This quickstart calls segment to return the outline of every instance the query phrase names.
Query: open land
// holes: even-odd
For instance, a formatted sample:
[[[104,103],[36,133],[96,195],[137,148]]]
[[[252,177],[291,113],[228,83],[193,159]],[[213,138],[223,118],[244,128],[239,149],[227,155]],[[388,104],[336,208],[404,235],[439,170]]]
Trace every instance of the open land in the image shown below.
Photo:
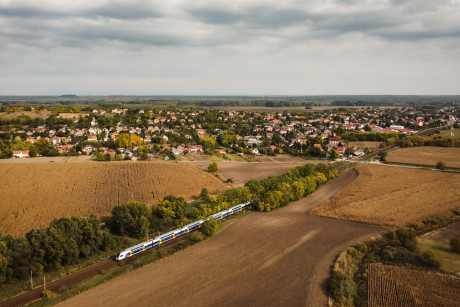
[[[269,157],[265,156],[261,157],[256,157],[254,161],[250,163],[246,162],[226,161],[216,161],[219,168],[218,175],[224,180],[231,178],[233,181],[233,185],[238,186],[244,185],[249,180],[253,179],[258,180],[263,179],[269,176],[280,175],[284,174],[288,170],[297,166],[301,166],[307,163],[319,163],[319,160],[307,160],[289,155],[279,155],[275,157]],[[202,155],[193,155],[194,161],[182,161],[185,163],[192,165],[201,169],[206,170],[212,161],[208,156]]]
[[[460,168],[460,148],[440,147],[424,146],[422,147],[418,147],[404,148],[389,152],[386,159],[389,162],[405,163],[410,164],[429,165],[434,166],[441,161],[445,163],[447,167],[451,167]]]
[[[460,237],[460,221],[458,221],[444,228],[433,231],[422,236],[423,239],[429,240],[437,242],[449,244],[451,239],[458,237]]]
[[[460,279],[454,276],[441,274],[432,272],[413,270],[402,267],[385,265],[376,263],[369,266],[368,283],[368,304],[370,307],[375,306],[458,306],[460,297]]]
[[[25,163],[0,163],[0,228],[3,234],[10,233],[16,236],[23,235],[32,228],[45,227],[54,218],[76,215],[88,216],[92,213],[102,217],[109,214],[114,206],[130,200],[136,200],[150,205],[154,203],[160,198],[170,194],[189,198],[200,193],[201,189],[205,187],[213,194],[229,187],[214,176],[191,166],[177,163],[155,162],[90,162],[85,163],[47,162]],[[59,161],[68,161],[54,158],[44,158]]]
[[[52,112],[47,110],[40,110],[39,112],[33,111],[24,111],[7,113],[5,112],[0,112],[0,119],[11,119],[16,118],[21,115],[24,115],[29,116],[34,119],[36,118],[40,118],[44,119],[48,117],[52,114]],[[60,117],[68,119],[78,119],[80,116],[83,117],[89,114],[88,112],[84,112],[80,113],[61,113],[56,117]]]
[[[355,181],[320,206],[311,210],[312,214],[373,224],[403,226],[413,223],[422,221],[437,215],[445,213],[459,207],[460,201],[460,178],[459,174],[439,172],[435,171],[404,168],[367,164],[358,168],[359,176]]]
[[[109,281],[97,287],[63,302],[63,306],[99,305],[106,306],[115,304],[126,305],[143,303],[161,306],[180,306],[189,305],[212,306],[261,306],[265,305],[302,306],[326,306],[328,301],[327,282],[334,259],[339,252],[350,245],[377,235],[385,231],[382,227],[324,218],[306,214],[308,210],[320,204],[355,179],[356,175],[354,170],[341,175],[309,196],[280,209],[267,213],[253,213],[233,223],[215,236],[199,244],[194,245],[169,257],[156,262],[123,276]]]
[[[350,147],[355,147],[365,149],[363,148],[375,149],[379,148],[380,145],[384,143],[382,142],[363,141],[358,141],[356,142],[349,142],[348,145]]]

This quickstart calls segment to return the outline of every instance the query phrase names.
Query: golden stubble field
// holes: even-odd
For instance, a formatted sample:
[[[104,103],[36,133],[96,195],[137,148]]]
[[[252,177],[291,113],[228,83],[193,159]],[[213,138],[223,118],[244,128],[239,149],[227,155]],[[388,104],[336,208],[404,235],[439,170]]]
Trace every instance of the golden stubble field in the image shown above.
[[[367,164],[357,168],[359,175],[355,181],[320,206],[311,210],[312,214],[373,224],[402,226],[421,221],[460,207],[460,174],[448,173],[426,170]]]
[[[454,276],[430,272],[414,270],[396,266],[383,265],[379,263],[369,265],[368,284],[368,306],[372,307],[383,306],[458,306],[460,298],[460,279]]]
[[[76,215],[88,216],[92,213],[102,217],[109,214],[114,206],[130,200],[135,200],[152,205],[160,198],[170,194],[189,198],[200,193],[201,189],[205,187],[212,193],[224,190],[228,187],[213,175],[191,166],[177,163],[157,162],[134,162],[100,162],[72,163],[60,162],[12,163],[0,163],[0,228],[3,234],[11,233],[16,236],[22,235],[32,228],[45,227],[54,218]]]
[[[453,167],[460,168],[460,148],[448,147],[440,147],[424,146],[422,147],[418,147],[404,148],[389,152],[386,159],[389,162],[394,162],[403,163],[435,166],[440,161],[445,163],[449,167]]]

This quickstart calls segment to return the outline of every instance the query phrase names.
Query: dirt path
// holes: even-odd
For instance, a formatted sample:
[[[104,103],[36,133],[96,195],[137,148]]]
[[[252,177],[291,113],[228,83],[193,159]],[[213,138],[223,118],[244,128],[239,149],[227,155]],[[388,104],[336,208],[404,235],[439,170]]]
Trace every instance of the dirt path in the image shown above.
[[[352,244],[382,233],[385,229],[381,227],[319,217],[307,214],[308,210],[320,204],[356,178],[356,171],[351,171],[343,174],[311,195],[284,208],[268,213],[253,213],[233,224],[211,239],[121,277],[107,282],[102,285],[63,302],[62,306],[100,305],[107,306],[116,304],[124,306],[134,304],[164,306],[183,306],[187,305],[210,306],[220,305],[229,306],[259,306],[264,305],[303,306],[327,306],[327,282],[333,262],[337,254]]]
[[[458,221],[444,228],[439,229],[423,235],[422,238],[426,240],[436,241],[442,243],[450,244],[450,240],[457,237],[460,237],[460,220],[458,220]]]

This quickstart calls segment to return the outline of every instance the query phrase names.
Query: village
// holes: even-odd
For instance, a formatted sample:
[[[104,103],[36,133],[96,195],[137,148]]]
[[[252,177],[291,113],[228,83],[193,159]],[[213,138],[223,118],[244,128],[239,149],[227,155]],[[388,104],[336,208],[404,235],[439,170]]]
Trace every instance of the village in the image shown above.
[[[73,114],[73,117],[52,114],[46,118],[33,118],[21,113],[17,118],[1,120],[0,143],[0,158],[24,158],[40,156],[92,155],[96,160],[174,160],[194,152],[221,155],[234,154],[245,155],[273,155],[285,153],[322,159],[350,159],[368,153],[369,148],[359,148],[348,144],[353,141],[374,141],[383,142],[390,146],[396,139],[414,134],[424,129],[458,125],[459,115],[457,109],[446,107],[438,109],[399,107],[390,108],[366,107],[352,109],[338,109],[319,112],[292,111],[274,112],[241,111],[213,109],[147,108],[106,108],[94,107],[85,112]],[[27,110],[37,111],[35,106],[29,106]]]

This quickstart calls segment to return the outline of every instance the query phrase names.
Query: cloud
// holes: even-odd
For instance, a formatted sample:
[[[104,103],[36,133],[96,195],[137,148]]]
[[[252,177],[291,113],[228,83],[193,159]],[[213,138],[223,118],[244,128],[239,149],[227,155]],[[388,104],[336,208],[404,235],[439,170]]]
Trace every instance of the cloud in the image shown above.
[[[391,81],[392,75],[399,86],[417,77],[398,70],[403,67],[408,71],[445,77],[448,82],[439,81],[431,84],[453,84],[449,87],[455,90],[454,81],[459,81],[460,57],[460,3],[455,0],[334,0],[290,1],[268,0],[155,0],[151,1],[91,0],[0,0],[0,65],[2,72],[10,74],[10,79],[0,87],[0,94],[10,86],[14,75],[19,83],[29,73],[28,80],[45,75],[59,75],[61,84],[67,75],[78,76],[80,81],[90,74],[92,78],[112,73],[146,78],[136,83],[148,90],[149,78],[172,92],[180,83],[184,89],[191,84],[207,91],[214,86],[221,88],[215,92],[224,92],[224,77],[232,80],[228,84],[247,91],[252,86],[246,83],[252,78],[254,91],[263,94],[264,83],[268,90],[276,92],[277,82],[287,94],[289,88],[300,92],[334,85],[334,90],[347,88],[343,80],[347,76],[369,84],[375,74],[385,75]],[[169,81],[157,81],[163,76],[167,76]],[[194,79],[211,83],[203,85]],[[191,77],[186,87],[182,82]],[[355,84],[356,89],[366,88]],[[86,85],[92,89],[98,87]]]

